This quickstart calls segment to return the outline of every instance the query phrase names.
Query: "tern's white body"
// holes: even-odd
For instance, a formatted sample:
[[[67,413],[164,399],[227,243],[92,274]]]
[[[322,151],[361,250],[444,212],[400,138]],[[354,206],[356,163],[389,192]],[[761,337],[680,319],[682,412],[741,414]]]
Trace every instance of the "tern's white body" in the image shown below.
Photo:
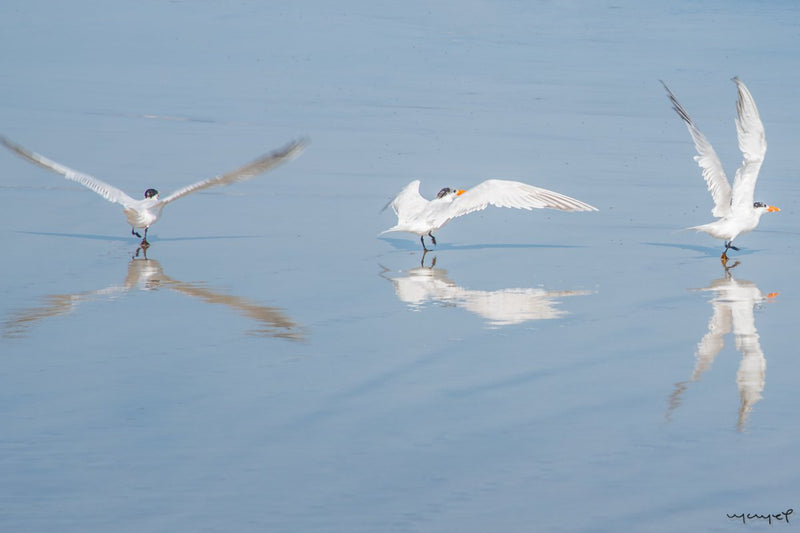
[[[158,197],[153,197],[135,201],[124,208],[124,213],[129,224],[134,228],[148,228],[158,220],[165,205]]]
[[[283,148],[263,156],[248,164],[233,171],[186,186],[163,198],[153,189],[147,189],[145,198],[136,200],[118,188],[91,176],[69,168],[38,154],[30,151],[0,136],[0,142],[9,149],[30,162],[62,175],[68,179],[79,183],[94,191],[107,200],[122,205],[127,221],[134,229],[141,228],[146,230],[160,218],[163,208],[169,203],[188,194],[214,186],[225,185],[250,179],[300,154],[306,143],[302,141],[295,141]]]
[[[483,182],[467,191],[461,190],[442,189],[437,198],[429,201],[422,197],[419,192],[420,180],[415,180],[408,184],[390,203],[398,219],[397,224],[382,233],[401,231],[412,233],[423,237],[442,227],[454,218],[484,209],[490,205],[530,210],[534,208],[549,208],[567,211],[597,211],[595,207],[556,192],[515,181],[491,179]]]
[[[738,90],[737,111],[736,123],[739,147],[743,155],[743,161],[735,176],[732,188],[726,176],[719,158],[711,145],[697,127],[671,91],[664,85],[674,109],[684,121],[694,141],[698,155],[694,158],[700,167],[708,188],[712,195],[715,204],[712,213],[718,219],[714,222],[689,228],[707,233],[716,238],[726,240],[726,252],[735,238],[756,228],[763,213],[780,210],[778,208],[754,201],[754,191],[759,172],[763,162],[767,147],[764,128],[754,100],[746,86],[737,78],[733,78]]]

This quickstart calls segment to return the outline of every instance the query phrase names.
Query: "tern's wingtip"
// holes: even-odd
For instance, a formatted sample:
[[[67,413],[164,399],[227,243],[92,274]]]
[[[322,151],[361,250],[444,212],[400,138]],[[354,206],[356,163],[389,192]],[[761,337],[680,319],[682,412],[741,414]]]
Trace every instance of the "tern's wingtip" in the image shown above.
[[[302,151],[310,144],[310,140],[308,137],[302,136],[290,142],[288,146],[290,150]]]
[[[300,155],[311,141],[306,137],[300,137],[290,142],[282,148],[275,152],[285,158],[293,159]]]

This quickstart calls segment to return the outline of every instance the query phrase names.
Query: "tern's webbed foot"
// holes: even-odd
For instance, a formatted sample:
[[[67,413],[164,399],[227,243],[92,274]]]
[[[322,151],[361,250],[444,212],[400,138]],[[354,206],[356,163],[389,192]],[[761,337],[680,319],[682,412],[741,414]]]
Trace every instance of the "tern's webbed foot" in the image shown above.
[[[147,251],[150,246],[150,243],[145,239],[143,239],[140,244],[135,253],[135,257],[139,257],[140,252],[142,252],[144,256],[145,259],[147,259]]]
[[[142,238],[142,235],[136,231],[135,232],[135,228],[132,228],[131,233],[133,235],[139,238]]]

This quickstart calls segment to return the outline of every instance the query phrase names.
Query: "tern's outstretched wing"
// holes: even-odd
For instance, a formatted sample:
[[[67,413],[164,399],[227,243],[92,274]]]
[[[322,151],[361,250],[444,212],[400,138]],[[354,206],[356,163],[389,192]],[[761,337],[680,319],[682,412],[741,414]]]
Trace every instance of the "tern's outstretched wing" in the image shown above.
[[[686,110],[681,105],[668,87],[662,82],[674,109],[686,124],[690,134],[693,138],[698,155],[693,157],[700,167],[708,189],[712,195],[715,205],[711,213],[716,217],[723,217],[730,213],[731,207],[731,187],[718,156],[712,146],[696,126]]]
[[[186,186],[172,193],[161,200],[161,204],[166,204],[191,193],[211,187],[244,181],[252,178],[282,163],[297,157],[303,150],[308,143],[304,139],[292,142],[280,149],[265,155],[248,164],[233,171]]]
[[[394,228],[382,232],[396,231],[400,228],[415,221],[428,205],[430,202],[423,197],[419,192],[420,180],[414,180],[401,190],[399,194],[382,209],[385,210],[390,205],[398,218],[398,223]]]
[[[490,179],[483,182],[461,194],[442,209],[442,215],[448,220],[470,213],[484,209],[490,205],[530,210],[534,208],[549,208],[567,211],[598,211],[595,207],[565,195],[556,192],[515,181]]]
[[[743,155],[743,161],[734,178],[731,206],[733,210],[752,208],[754,200],[754,191],[760,168],[764,160],[767,147],[764,128],[754,100],[748,89],[736,76],[733,81],[737,84],[738,92],[736,123],[739,147]]]
[[[30,151],[0,136],[0,142],[9,149],[25,159],[44,168],[62,175],[68,179],[79,183],[94,191],[99,194],[107,200],[127,207],[136,202],[131,197],[121,190],[111,185],[91,176],[69,168],[36,153]]]

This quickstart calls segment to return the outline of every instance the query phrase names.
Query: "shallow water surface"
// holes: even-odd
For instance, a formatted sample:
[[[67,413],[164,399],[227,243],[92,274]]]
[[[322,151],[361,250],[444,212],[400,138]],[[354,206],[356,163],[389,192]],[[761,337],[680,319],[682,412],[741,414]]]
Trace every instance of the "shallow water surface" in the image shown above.
[[[154,186],[164,193],[233,168],[302,135],[312,140],[303,156],[252,181],[198,193],[170,205],[150,232],[146,258],[119,209],[84,188],[2,151],[0,155],[1,231],[4,252],[0,334],[2,400],[0,529],[11,531],[720,531],[767,526],[764,519],[727,518],[738,513],[780,514],[799,505],[800,468],[794,458],[800,433],[793,423],[799,362],[792,334],[800,308],[795,268],[798,256],[796,153],[800,108],[794,94],[800,8],[789,2],[679,2],[663,7],[632,3],[476,2],[425,4],[156,3],[125,6],[10,2],[0,20],[5,51],[1,132],[18,143],[135,194]],[[738,242],[727,270],[720,264],[721,242],[681,229],[710,221],[711,200],[695,162],[692,141],[657,80],[665,80],[715,147],[731,177],[741,158],[736,143],[734,74],[749,84],[765,124],[769,149],[755,198],[783,208]],[[395,221],[382,206],[414,178],[427,198],[444,186],[467,188],[487,178],[519,179],[597,205],[596,214],[490,209],[458,219],[437,233],[438,246],[424,256],[416,235],[378,235]]]

